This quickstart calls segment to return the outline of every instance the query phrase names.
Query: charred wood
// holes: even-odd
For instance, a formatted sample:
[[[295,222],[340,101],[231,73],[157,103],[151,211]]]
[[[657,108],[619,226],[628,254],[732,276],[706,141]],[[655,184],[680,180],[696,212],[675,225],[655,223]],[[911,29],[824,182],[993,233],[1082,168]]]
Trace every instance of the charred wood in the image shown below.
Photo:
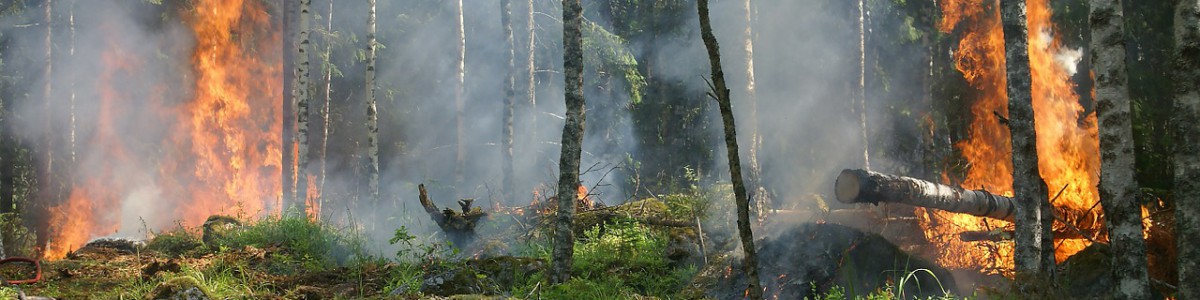
[[[1015,210],[1015,202],[1013,198],[1001,196],[982,190],[968,190],[909,177],[890,175],[858,169],[847,169],[842,171],[835,183],[835,192],[838,200],[844,203],[866,203],[877,204],[881,202],[900,203],[917,206],[1012,221]]]

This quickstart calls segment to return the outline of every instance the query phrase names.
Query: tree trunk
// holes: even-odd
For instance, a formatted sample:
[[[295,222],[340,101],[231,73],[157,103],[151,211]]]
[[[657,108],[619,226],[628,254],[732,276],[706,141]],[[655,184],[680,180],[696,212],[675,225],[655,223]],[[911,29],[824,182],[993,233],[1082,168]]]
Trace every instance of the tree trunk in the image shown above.
[[[865,77],[866,63],[865,40],[866,35],[865,28],[866,14],[864,0],[858,0],[857,4],[858,8],[857,30],[859,35],[858,47],[859,63],[859,74],[857,92],[855,99],[857,108],[860,127],[860,132],[863,144],[863,168],[870,171],[869,148],[866,103],[866,82]]]
[[[334,13],[334,0],[330,0],[326,17],[327,21],[326,34],[324,41],[326,48],[323,57],[323,77],[325,85],[323,93],[324,99],[321,113],[323,122],[322,129],[319,162],[320,163],[317,184],[317,189],[321,194],[316,201],[316,206],[315,211],[320,212],[325,200],[325,187],[327,164],[327,154],[330,129],[330,113],[332,78],[333,69],[331,61],[332,46],[332,42],[329,37],[332,33],[332,21]],[[318,214],[317,219],[321,218]]]
[[[70,93],[68,101],[69,124],[68,149],[68,160],[74,167],[76,160],[76,91],[76,77],[75,72],[72,72],[69,80],[69,87]],[[69,50],[68,54],[73,61],[75,53],[76,36],[74,16],[76,0],[71,0],[68,5],[69,9],[69,28],[70,32],[69,41]]]
[[[1007,91],[1010,112],[1008,124],[1012,139],[1014,194],[1017,199],[1015,217],[1016,235],[1014,259],[1018,275],[1028,278],[1038,276],[1053,276],[1054,262],[1051,227],[1052,217],[1045,213],[1049,208],[1047,189],[1038,171],[1038,161],[1036,149],[1036,135],[1032,102],[1032,92],[1027,39],[1027,22],[1023,0],[1003,0],[1001,4],[1001,12],[1005,42],[1005,51],[1007,82]],[[1034,282],[1031,280],[1025,280],[1020,282]]]
[[[583,11],[580,0],[562,0],[563,38],[566,118],[562,134],[557,193],[558,205],[555,226],[555,242],[553,252],[551,274],[551,283],[565,283],[570,277],[570,268],[572,264],[574,236],[572,226],[577,203],[577,188],[579,184],[579,172],[585,121],[585,101],[583,89],[583,48],[582,25]]]
[[[1124,31],[1124,21],[1121,0],[1098,0],[1091,1],[1089,22],[1092,34],[1091,57],[1095,79],[1096,108],[1099,130],[1101,161],[1099,192],[1112,250],[1112,275],[1116,283],[1112,294],[1115,299],[1145,299],[1150,297],[1148,279],[1148,268],[1139,201],[1137,197],[1138,187],[1135,175],[1131,104],[1126,69],[1126,58]]]
[[[536,84],[535,71],[536,73],[535,58],[536,29],[534,15],[535,9],[533,0],[528,0],[526,4],[527,8],[527,22],[528,38],[526,47],[527,55],[526,61],[528,86],[526,91],[529,105],[529,115],[531,142],[529,145],[537,145],[540,141],[538,135],[539,129],[537,121],[538,117],[536,95]]]
[[[514,203],[515,187],[513,183],[514,172],[513,167],[513,156],[514,136],[513,130],[515,87],[514,79],[516,71],[515,64],[515,52],[513,30],[511,19],[511,0],[501,0],[501,19],[505,40],[505,49],[507,57],[506,75],[503,90],[503,107],[502,144],[501,148],[502,156],[502,172],[503,179],[502,202],[508,204]]]
[[[282,144],[283,142],[282,157],[283,166],[282,171],[282,190],[281,211],[293,203],[295,198],[295,146],[294,141],[295,121],[295,99],[292,95],[295,83],[294,61],[295,57],[294,51],[283,51],[283,96],[284,102],[283,109]],[[295,46],[295,36],[291,33],[295,29],[294,18],[294,1],[283,1],[283,49],[291,49]]]
[[[710,62],[714,89],[712,92],[719,104],[721,114],[724,127],[724,132],[727,149],[727,158],[734,190],[738,219],[737,223],[745,257],[744,267],[749,284],[747,292],[748,299],[761,299],[763,291],[760,287],[756,250],[750,225],[749,204],[745,185],[742,178],[733,112],[729,93],[721,66],[719,46],[713,33],[709,15],[707,0],[698,0],[698,13],[700,21],[702,38],[707,50]]]
[[[1200,0],[1179,0],[1175,14],[1175,85],[1174,121],[1176,128],[1175,149],[1175,187],[1173,193],[1173,202],[1176,208],[1176,221],[1179,279],[1178,299],[1200,299],[1200,247],[1194,247],[1194,238],[1200,235],[1200,89],[1197,85],[1200,81]]]
[[[44,203],[41,207],[44,213],[48,213],[49,206],[56,205],[59,200],[54,198],[54,186],[53,126],[51,120],[53,105],[52,89],[53,63],[53,26],[52,11],[53,1],[45,0],[44,17],[46,28],[46,33],[44,43],[45,50],[43,95],[43,125],[46,132],[41,139],[43,160],[38,175],[38,199]],[[42,223],[34,229],[38,237],[38,245],[48,245],[49,224]]]
[[[883,174],[860,169],[856,170],[846,169],[841,172],[835,183],[835,192],[837,200],[844,203],[901,203],[917,206],[998,219],[1012,222],[1017,205],[1015,200],[980,190],[968,190],[908,177]]]
[[[367,169],[370,206],[374,207],[378,205],[380,200],[379,183],[379,160],[378,137],[378,114],[375,94],[376,86],[375,78],[376,72],[376,0],[368,0],[369,12],[367,34],[367,52],[366,85],[365,89],[367,102],[367,121],[368,159],[369,164]]]
[[[748,153],[748,160],[750,172],[748,177],[750,186],[754,191],[752,198],[755,214],[760,224],[765,221],[767,208],[770,204],[770,200],[766,190],[762,183],[761,172],[758,155],[762,142],[759,134],[758,105],[756,90],[754,62],[753,31],[753,8],[751,0],[745,0],[743,3],[746,25],[742,35],[746,67],[745,73],[747,78],[746,87],[749,116],[748,128],[750,139],[750,145]]]
[[[297,46],[296,69],[296,80],[297,84],[294,88],[293,95],[296,99],[297,107],[296,115],[298,136],[297,151],[297,163],[296,198],[290,209],[301,216],[306,216],[306,210],[308,179],[308,162],[309,100],[310,96],[309,83],[310,76],[309,71],[310,62],[309,57],[309,12],[312,0],[300,0],[299,42]]]
[[[456,132],[455,185],[456,194],[461,194],[461,190],[464,183],[465,161],[466,160],[465,111],[465,33],[463,9],[463,4],[462,0],[455,0],[456,23],[457,45],[455,83]]]

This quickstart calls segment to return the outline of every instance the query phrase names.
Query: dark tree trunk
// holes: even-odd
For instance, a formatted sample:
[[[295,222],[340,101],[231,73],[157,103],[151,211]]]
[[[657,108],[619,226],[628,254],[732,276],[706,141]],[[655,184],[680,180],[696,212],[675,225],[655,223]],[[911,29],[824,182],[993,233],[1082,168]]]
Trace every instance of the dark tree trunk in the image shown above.
[[[979,190],[968,190],[908,177],[883,174],[860,169],[856,170],[845,169],[841,172],[835,183],[835,193],[838,201],[845,203],[901,203],[923,207],[1012,221],[1016,208],[1016,200]]]
[[[558,204],[555,226],[555,242],[553,252],[551,272],[551,283],[565,283],[570,277],[570,268],[572,264],[574,236],[572,226],[577,200],[576,194],[579,183],[579,172],[583,137],[585,126],[585,102],[583,88],[582,18],[583,14],[580,0],[563,0],[563,36],[566,118],[562,135],[559,171],[560,175],[557,188]]]
[[[762,299],[762,292],[758,275],[758,265],[752,230],[750,226],[749,201],[741,172],[740,162],[735,125],[730,96],[721,66],[719,46],[713,33],[709,15],[707,0],[698,0],[698,13],[700,21],[702,38],[708,53],[712,73],[713,95],[718,101],[724,127],[724,133],[727,149],[727,158],[734,190],[737,210],[737,224],[745,257],[744,267],[749,284],[747,292],[748,299]]]
[[[283,145],[282,156],[282,174],[282,210],[295,201],[295,146],[294,141],[295,121],[295,99],[291,94],[296,83],[294,65],[295,54],[292,50],[295,46],[295,37],[292,33],[296,25],[291,22],[295,22],[295,1],[283,1],[283,54],[283,87],[282,91],[284,100],[283,111],[282,141]]]
[[[1046,185],[1039,172],[1032,102],[1032,90],[1028,51],[1027,22],[1023,0],[1003,0],[1001,4],[1001,13],[1005,43],[1005,54],[1007,74],[1007,92],[1009,100],[1009,119],[1008,124],[1012,139],[1013,175],[1013,191],[1017,201],[1015,217],[1016,235],[1014,259],[1017,274],[1026,278],[1037,276],[1053,277],[1054,262],[1053,237],[1051,229],[1053,219],[1050,210]],[[1023,284],[1034,280],[1024,280]]]
[[[513,130],[515,87],[514,79],[516,74],[515,61],[515,53],[513,29],[511,19],[512,12],[511,7],[511,0],[501,0],[501,19],[505,40],[505,50],[507,57],[506,74],[503,89],[503,107],[502,143],[501,147],[502,157],[502,174],[503,178],[502,203],[511,204],[516,201],[512,198],[515,193],[513,163],[514,134]]]
[[[1137,198],[1138,188],[1135,173],[1131,105],[1126,67],[1126,46],[1124,34],[1124,19],[1121,1],[1117,0],[1092,0],[1089,21],[1092,34],[1090,54],[1095,80],[1096,109],[1099,131],[1101,162],[1099,192],[1101,204],[1112,250],[1112,276],[1115,282],[1112,293],[1113,299],[1146,299],[1150,297],[1148,278],[1148,267],[1141,215],[1140,204]]]
[[[1175,39],[1176,45],[1174,66],[1176,88],[1173,120],[1176,126],[1175,149],[1175,188],[1173,192],[1173,201],[1176,207],[1179,281],[1179,299],[1200,299],[1200,248],[1193,244],[1195,237],[1200,236],[1200,87],[1196,86],[1200,83],[1200,0],[1179,0],[1175,14]]]

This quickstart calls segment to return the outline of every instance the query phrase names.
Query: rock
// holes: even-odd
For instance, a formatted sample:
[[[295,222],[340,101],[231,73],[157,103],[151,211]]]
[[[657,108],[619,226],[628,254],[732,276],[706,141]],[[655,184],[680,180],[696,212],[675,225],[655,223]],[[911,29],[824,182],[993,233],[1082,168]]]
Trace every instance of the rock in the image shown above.
[[[195,278],[188,276],[174,278],[165,282],[154,288],[144,299],[149,300],[208,300],[213,299],[210,295]]]
[[[219,238],[227,236],[233,231],[241,227],[241,223],[236,219],[232,217],[220,215],[212,215],[202,224],[203,230],[202,240],[204,244],[212,246]]]

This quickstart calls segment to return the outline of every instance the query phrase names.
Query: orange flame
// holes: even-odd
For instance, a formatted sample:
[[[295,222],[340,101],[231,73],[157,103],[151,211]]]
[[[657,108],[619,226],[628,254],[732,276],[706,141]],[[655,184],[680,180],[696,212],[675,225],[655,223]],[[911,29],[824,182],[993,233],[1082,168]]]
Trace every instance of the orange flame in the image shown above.
[[[142,186],[153,185],[162,193],[156,196],[166,203],[157,224],[148,224],[156,229],[174,224],[176,219],[186,226],[197,226],[210,215],[220,213],[267,213],[268,204],[280,198],[282,110],[281,87],[277,83],[282,71],[278,51],[282,43],[281,31],[271,21],[263,2],[239,0],[197,0],[184,18],[193,31],[196,40],[191,61],[194,73],[194,94],[192,100],[174,104],[161,98],[170,87],[156,87],[150,95],[119,91],[120,72],[139,72],[143,61],[114,44],[102,53],[103,69],[95,83],[100,91],[100,108],[96,117],[95,132],[84,147],[97,159],[84,159],[79,162],[91,171],[80,174],[67,200],[49,209],[50,234],[43,258],[60,259],[72,248],[82,246],[88,239],[117,232],[122,219],[114,212]],[[171,136],[163,140],[128,142],[113,122],[127,122],[128,110],[134,97],[145,97],[152,107],[138,107],[159,113],[158,117],[173,122],[166,130]],[[161,145],[152,158],[127,148],[144,144]],[[131,169],[147,178],[130,178]]]
[[[1103,239],[1096,187],[1099,166],[1098,143],[1094,115],[1080,117],[1084,112],[1066,66],[1060,62],[1059,55],[1070,51],[1053,37],[1052,13],[1046,0],[1026,0],[1029,34],[1029,51],[1040,173],[1050,189],[1050,197],[1054,197],[1060,188],[1067,187],[1053,203],[1058,215],[1091,236]],[[1008,196],[1012,196],[1011,138],[1007,129],[996,119],[995,115],[1007,116],[1007,99],[1003,33],[997,3],[982,5],[978,1],[953,0],[940,3],[945,16],[938,25],[940,30],[948,33],[960,25],[964,35],[954,56],[956,67],[980,94],[971,108],[974,119],[969,129],[970,138],[956,145],[971,164],[962,184],[963,188],[982,189]],[[1010,274],[1013,266],[1012,243],[991,241],[963,242],[957,236],[958,232],[993,230],[1010,226],[1008,222],[992,220],[966,215],[919,209],[917,214],[925,217],[921,225],[926,229],[926,235],[937,247],[939,252],[938,262],[946,266],[961,268],[981,268],[990,273]],[[1056,240],[1056,258],[1061,261],[1086,247],[1090,242],[1082,239]]]

